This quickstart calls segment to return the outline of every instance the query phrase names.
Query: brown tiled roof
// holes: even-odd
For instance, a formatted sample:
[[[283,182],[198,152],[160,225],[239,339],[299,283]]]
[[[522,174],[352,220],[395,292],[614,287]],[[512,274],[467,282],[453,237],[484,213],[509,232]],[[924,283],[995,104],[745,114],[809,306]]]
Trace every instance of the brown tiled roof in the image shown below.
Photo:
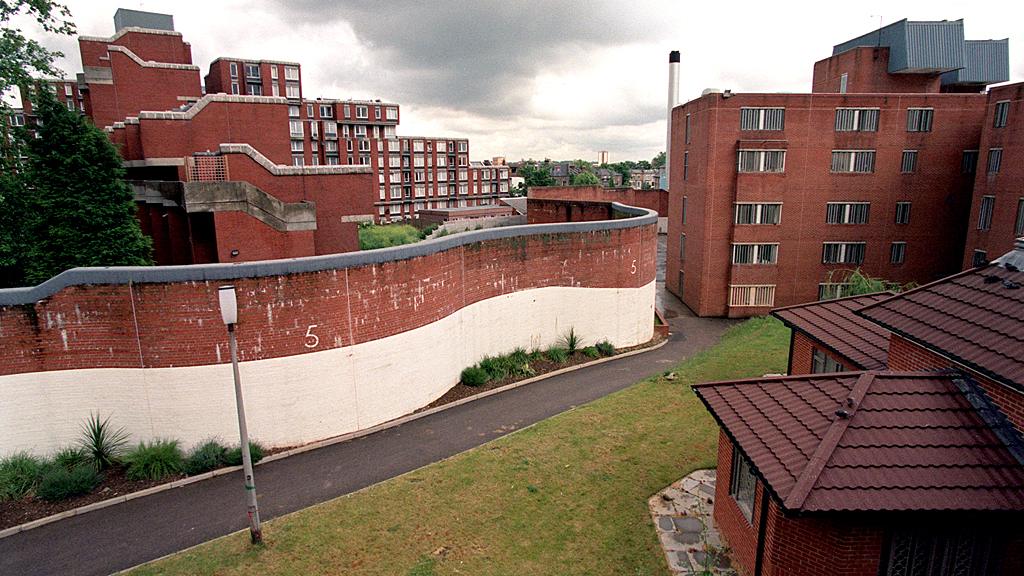
[[[857,313],[902,336],[980,373],[1018,388],[1024,388],[1024,272],[1008,270],[997,263],[949,277],[862,308]]]
[[[701,384],[693,388],[786,510],[816,512],[854,510],[864,511],[931,510],[1024,510],[1024,455],[1019,434],[968,379],[949,373],[856,372]]]
[[[854,311],[893,296],[891,291],[796,305],[773,310],[772,314],[789,326],[804,333],[824,346],[856,363],[852,368],[868,370],[884,369],[887,365],[889,339],[890,333],[879,325],[855,314]]]

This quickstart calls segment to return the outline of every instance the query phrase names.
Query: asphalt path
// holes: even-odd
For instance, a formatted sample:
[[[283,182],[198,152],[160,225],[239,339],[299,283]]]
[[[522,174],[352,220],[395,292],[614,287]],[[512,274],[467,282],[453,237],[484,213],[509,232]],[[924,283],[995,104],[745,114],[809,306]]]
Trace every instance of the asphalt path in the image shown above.
[[[376,433],[256,466],[255,472],[262,520],[267,520],[341,496],[454,455],[567,410],[622,389],[648,376],[653,375],[715,343],[731,321],[695,318],[672,296],[659,295],[659,304],[666,302],[673,331],[668,343],[657,350],[579,370],[465,404]],[[74,517],[0,539],[0,575],[103,575],[122,570],[242,529],[247,527],[241,471],[213,478]]]

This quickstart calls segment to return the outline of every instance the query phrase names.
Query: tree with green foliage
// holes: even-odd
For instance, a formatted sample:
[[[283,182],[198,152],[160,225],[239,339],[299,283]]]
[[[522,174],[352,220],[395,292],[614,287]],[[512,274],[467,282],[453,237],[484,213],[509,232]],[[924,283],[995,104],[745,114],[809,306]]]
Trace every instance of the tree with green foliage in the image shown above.
[[[40,122],[35,128],[37,138],[30,139],[27,148],[27,160],[23,167],[25,203],[28,209],[25,218],[27,252],[24,264],[25,280],[30,283],[41,282],[67,269],[79,266],[152,265],[151,242],[142,232],[136,217],[132,191],[124,179],[123,160],[104,132],[96,128],[82,116],[62,105],[50,91],[39,87],[35,92],[34,109]]]
[[[574,176],[572,180],[572,186],[601,186],[601,181],[597,176],[590,172],[584,171]]]
[[[641,160],[637,162],[636,163],[636,168],[642,170],[649,170],[652,168],[652,164],[649,162],[645,160]]]
[[[827,283],[838,283],[846,286],[842,296],[855,296],[886,291],[899,292],[916,287],[915,283],[902,284],[881,278],[873,277],[863,272],[859,267],[853,270],[837,270],[839,276],[835,278],[833,272],[828,275]]]
[[[657,154],[652,160],[650,164],[653,169],[659,169],[665,166],[666,160],[666,153],[663,151]]]
[[[555,181],[548,166],[526,163],[521,166],[519,170],[519,175],[523,177],[526,187],[554,186]]]
[[[70,13],[65,6],[48,0],[0,0],[0,94],[14,87],[31,85],[33,74],[63,76],[53,65],[54,59],[63,54],[47,50],[36,41],[26,38],[20,29],[11,26],[10,19],[20,16],[32,16],[44,32],[67,35],[75,33],[75,25],[69,21]],[[27,207],[25,201],[25,183],[20,161],[25,152],[26,133],[23,129],[15,128],[10,120],[13,110],[0,98],[0,288],[24,284],[24,266],[28,236],[24,226]]]

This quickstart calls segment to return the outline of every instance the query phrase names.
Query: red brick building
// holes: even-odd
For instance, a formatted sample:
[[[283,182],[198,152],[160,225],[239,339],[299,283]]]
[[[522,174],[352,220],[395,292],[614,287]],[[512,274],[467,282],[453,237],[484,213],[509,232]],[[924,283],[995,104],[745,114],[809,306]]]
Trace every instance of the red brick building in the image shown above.
[[[995,262],[898,295],[879,294],[781,309],[773,313],[793,328],[789,376],[697,385],[695,390],[721,426],[715,520],[742,575],[1009,575],[1024,571],[1024,365],[1020,352],[1024,336],[1024,320],[1018,312],[1024,307],[1024,244]]]
[[[989,138],[1012,138],[1013,130],[985,128],[995,113],[989,104],[1011,98],[1012,86],[982,94],[985,85],[1007,79],[1006,41],[964,42],[962,22],[909,22],[905,20],[835,47],[833,56],[815,64],[811,94],[756,94],[710,93],[672,109],[667,287],[699,315],[739,317],[765,313],[769,308],[843,295],[846,276],[855,268],[896,282],[927,282],[960,270],[973,191],[986,178],[975,172],[983,133],[1004,130]],[[993,235],[1004,249],[1012,240],[1011,195],[1012,176],[1001,174],[986,181],[1005,187]]]
[[[158,264],[241,261],[315,255],[358,249],[357,224],[364,221],[387,221],[414,217],[417,209],[490,205],[509,189],[509,169],[470,165],[468,139],[398,137],[399,105],[386,102],[304,98],[301,65],[291,62],[220,57],[212,62],[203,87],[198,67],[192,63],[191,48],[173,28],[172,16],[121,9],[115,15],[116,34],[108,38],[80,37],[79,42],[84,72],[75,80],[48,81],[58,98],[106,129],[124,157],[129,178],[135,181],[142,228],[153,237]],[[31,104],[27,94],[23,96],[24,114],[13,121],[32,121]]]

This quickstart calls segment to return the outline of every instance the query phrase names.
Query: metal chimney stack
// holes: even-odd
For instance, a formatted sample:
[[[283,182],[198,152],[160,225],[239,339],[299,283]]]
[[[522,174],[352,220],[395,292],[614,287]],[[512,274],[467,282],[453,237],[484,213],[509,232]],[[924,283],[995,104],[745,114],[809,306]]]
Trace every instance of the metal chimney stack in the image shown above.
[[[671,51],[669,55],[669,78],[668,91],[667,114],[666,160],[665,164],[666,176],[666,184],[670,184],[670,172],[672,157],[671,147],[672,133],[672,111],[678,102],[678,78],[680,62],[680,51]]]

